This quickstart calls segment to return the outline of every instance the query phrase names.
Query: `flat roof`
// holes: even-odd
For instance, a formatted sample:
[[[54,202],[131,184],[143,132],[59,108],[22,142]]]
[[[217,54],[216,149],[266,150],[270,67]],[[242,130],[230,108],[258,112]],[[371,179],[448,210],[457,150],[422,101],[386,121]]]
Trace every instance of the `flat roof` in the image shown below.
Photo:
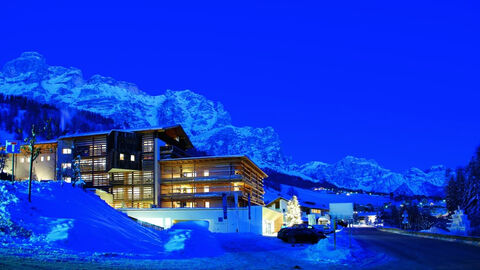
[[[123,132],[131,132],[129,133],[138,132],[158,131],[168,133],[173,130],[177,131],[182,138],[187,148],[192,148],[194,147],[188,136],[181,125],[173,125],[175,126],[161,127],[138,128],[126,129],[114,129],[99,131],[90,132],[82,133],[67,134],[59,137],[58,140],[82,137],[94,136],[107,135],[114,131]]]
[[[258,170],[264,177],[265,178],[269,176],[253,162],[248,156],[244,155],[227,155],[225,156],[209,156],[191,157],[181,158],[163,159],[159,161],[162,162],[171,162],[180,161],[201,160],[205,160],[226,159],[236,159],[234,158],[245,160],[249,163],[254,166],[254,168]]]

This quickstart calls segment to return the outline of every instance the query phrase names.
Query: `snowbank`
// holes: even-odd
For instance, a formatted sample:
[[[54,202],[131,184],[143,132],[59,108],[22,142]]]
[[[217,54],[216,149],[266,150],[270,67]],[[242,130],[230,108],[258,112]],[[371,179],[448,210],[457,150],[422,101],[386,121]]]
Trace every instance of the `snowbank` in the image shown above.
[[[0,181],[0,242],[6,244],[22,244],[43,246],[81,252],[101,252],[135,254],[148,254],[163,257],[190,257],[213,256],[221,253],[221,249],[209,231],[199,224],[178,224],[168,231],[158,231],[141,226],[122,213],[112,208],[93,193],[58,182],[42,183],[32,182],[32,203],[27,202],[28,182],[17,182],[13,184],[5,181]]]
[[[168,241],[165,245],[165,250],[170,253],[170,257],[183,257],[186,252],[193,254],[207,256],[216,256],[221,255],[223,251],[218,241],[208,229],[209,225],[208,221],[183,221],[175,224],[167,231],[170,237]]]
[[[325,239],[321,240],[316,244],[309,247],[305,250],[305,255],[309,260],[316,261],[320,261],[332,263],[344,263],[346,262],[351,263],[355,261],[359,261],[368,255],[364,253],[366,252],[352,237],[350,241],[348,233],[347,231],[343,230],[337,233],[336,242],[336,249],[334,243],[334,238],[332,234]],[[349,245],[351,240],[351,246]]]

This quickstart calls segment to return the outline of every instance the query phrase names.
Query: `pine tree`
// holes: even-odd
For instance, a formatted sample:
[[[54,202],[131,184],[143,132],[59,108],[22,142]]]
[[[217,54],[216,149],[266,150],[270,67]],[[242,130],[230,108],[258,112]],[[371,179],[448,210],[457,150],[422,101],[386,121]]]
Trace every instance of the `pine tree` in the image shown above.
[[[85,183],[82,178],[81,173],[81,169],[80,165],[81,163],[81,159],[80,155],[77,155],[74,159],[72,163],[73,163],[72,178],[72,185],[75,186],[85,187]]]
[[[447,185],[446,190],[446,202],[448,211],[452,212],[457,209],[460,203],[460,198],[461,194],[459,194],[459,191],[456,180],[455,180],[454,176],[450,176],[450,179]]]
[[[287,226],[290,227],[296,224],[302,224],[301,213],[300,205],[299,204],[296,196],[294,195],[291,200],[288,201],[287,205],[287,209],[286,218]]]

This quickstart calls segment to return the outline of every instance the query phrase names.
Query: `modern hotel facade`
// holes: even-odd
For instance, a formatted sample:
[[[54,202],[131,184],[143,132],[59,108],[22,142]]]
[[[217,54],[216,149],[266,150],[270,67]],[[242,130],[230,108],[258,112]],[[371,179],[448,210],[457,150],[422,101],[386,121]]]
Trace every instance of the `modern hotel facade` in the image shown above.
[[[114,130],[62,136],[55,141],[38,143],[41,153],[34,163],[33,178],[37,180],[58,180],[71,181],[76,157],[80,156],[78,165],[87,187],[102,190],[113,197],[109,203],[116,208],[220,208],[226,203],[226,207],[244,207],[250,205],[263,206],[263,179],[268,176],[246,156],[192,156],[193,145],[181,126],[174,127],[121,130]],[[27,155],[15,154],[15,176],[17,180],[28,179],[29,160]],[[11,173],[11,155],[4,170]]]

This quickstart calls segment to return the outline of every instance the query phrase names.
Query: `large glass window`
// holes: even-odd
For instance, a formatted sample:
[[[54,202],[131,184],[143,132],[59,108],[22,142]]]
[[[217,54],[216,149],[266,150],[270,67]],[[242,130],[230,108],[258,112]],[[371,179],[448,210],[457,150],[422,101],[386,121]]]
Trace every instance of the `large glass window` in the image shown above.
[[[62,151],[63,154],[71,154],[72,153],[72,149],[70,148],[63,148]]]
[[[143,146],[142,148],[143,152],[153,152],[154,147],[154,143],[153,140],[146,140],[143,142]]]

